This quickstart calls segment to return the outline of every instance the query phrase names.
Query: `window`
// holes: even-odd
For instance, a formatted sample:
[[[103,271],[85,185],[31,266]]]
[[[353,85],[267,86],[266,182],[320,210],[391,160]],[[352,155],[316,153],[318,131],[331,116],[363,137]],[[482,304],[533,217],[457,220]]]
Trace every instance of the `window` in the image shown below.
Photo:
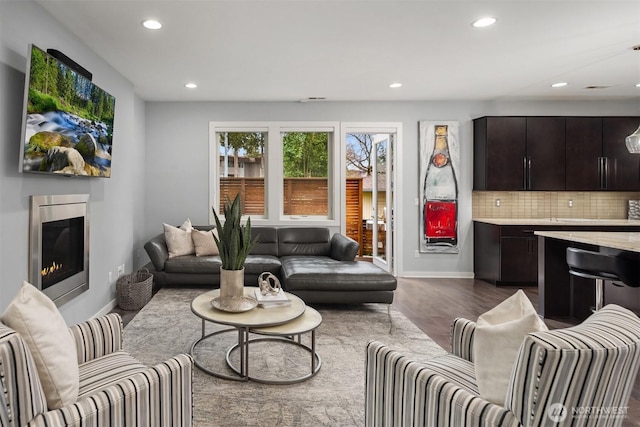
[[[215,134],[218,142],[219,174],[219,203],[213,206],[217,206],[217,212],[222,212],[224,203],[227,199],[232,200],[240,193],[242,202],[243,214],[263,217],[265,213],[265,173],[265,142],[267,134],[261,131],[251,132],[233,132],[223,131]]]
[[[210,203],[218,213],[227,197],[232,199],[240,192],[243,204],[243,214],[251,216],[252,222],[263,221],[273,225],[292,222],[300,223],[307,221],[315,224],[338,225],[340,214],[339,203],[333,201],[334,197],[340,200],[340,151],[335,142],[339,124],[322,122],[300,123],[265,123],[245,122],[223,123],[211,122],[210,130]],[[213,223],[213,214],[209,218]]]
[[[328,166],[328,143],[330,135],[328,132],[283,132],[282,136],[283,154],[283,212],[285,216],[309,216],[328,217],[329,209],[328,189],[329,183]]]

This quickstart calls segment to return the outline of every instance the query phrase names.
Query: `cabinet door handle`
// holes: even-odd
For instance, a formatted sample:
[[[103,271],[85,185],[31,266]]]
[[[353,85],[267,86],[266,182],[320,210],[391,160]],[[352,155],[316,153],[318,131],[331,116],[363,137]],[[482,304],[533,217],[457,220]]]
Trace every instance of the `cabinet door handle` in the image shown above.
[[[600,188],[601,190],[605,189],[605,183],[604,162],[605,157],[599,157],[598,160],[598,171],[600,184]]]
[[[523,189],[527,190],[527,178],[528,174],[527,161],[527,156],[523,157]]]
[[[531,190],[531,159],[529,156],[527,159],[527,189]]]

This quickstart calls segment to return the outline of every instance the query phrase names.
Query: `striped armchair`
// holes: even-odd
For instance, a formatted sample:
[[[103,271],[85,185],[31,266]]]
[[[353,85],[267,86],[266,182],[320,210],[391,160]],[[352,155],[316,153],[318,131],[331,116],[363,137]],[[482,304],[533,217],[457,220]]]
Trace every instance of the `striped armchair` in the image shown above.
[[[456,319],[452,326],[452,353],[424,363],[416,362],[376,341],[369,343],[366,354],[365,405],[365,426],[548,426],[581,425],[614,426],[621,425],[625,417],[625,410],[640,363],[640,319],[630,311],[615,305],[608,305],[575,327],[529,334],[525,337],[512,372],[504,408],[480,397],[475,379],[472,351],[475,323],[465,319]]]
[[[111,314],[70,327],[70,331],[76,342],[79,366],[80,386],[78,399],[73,405],[49,411],[33,359],[23,340],[17,332],[0,323],[0,425],[13,427],[30,426],[158,426],[192,426],[192,379],[193,359],[184,353],[152,367],[146,367],[121,349],[123,328],[119,314]]]

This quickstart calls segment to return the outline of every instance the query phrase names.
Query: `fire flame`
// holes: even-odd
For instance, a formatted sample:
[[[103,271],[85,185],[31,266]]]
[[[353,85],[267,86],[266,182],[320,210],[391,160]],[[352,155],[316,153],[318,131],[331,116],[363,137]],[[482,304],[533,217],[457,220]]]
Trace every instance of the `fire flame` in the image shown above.
[[[54,261],[51,266],[43,268],[41,271],[41,276],[44,277],[57,271],[61,269],[64,266],[61,264],[59,264]]]

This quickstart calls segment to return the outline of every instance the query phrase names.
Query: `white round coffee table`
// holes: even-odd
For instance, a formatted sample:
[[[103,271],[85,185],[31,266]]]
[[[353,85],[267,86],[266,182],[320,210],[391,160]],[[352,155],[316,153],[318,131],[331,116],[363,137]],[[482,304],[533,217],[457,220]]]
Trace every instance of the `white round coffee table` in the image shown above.
[[[220,296],[219,288],[204,293],[195,298],[191,304],[191,309],[194,314],[202,319],[202,335],[191,346],[190,353],[194,360],[196,366],[208,374],[224,379],[244,381],[251,379],[249,375],[249,334],[251,329],[268,328],[285,324],[303,315],[306,308],[304,301],[292,294],[286,293],[292,304],[281,307],[265,308],[257,307],[248,311],[237,313],[226,312],[213,308],[211,300]],[[227,355],[237,347],[240,351],[240,369],[235,368],[230,364],[227,356],[227,364],[238,375],[227,375],[209,368],[199,361],[194,355],[194,351],[199,344],[213,337],[226,332],[238,332],[238,342],[227,351]],[[230,328],[207,334],[205,329],[206,321],[218,324],[232,326]],[[253,297],[256,287],[244,287],[244,293],[245,297]]]

